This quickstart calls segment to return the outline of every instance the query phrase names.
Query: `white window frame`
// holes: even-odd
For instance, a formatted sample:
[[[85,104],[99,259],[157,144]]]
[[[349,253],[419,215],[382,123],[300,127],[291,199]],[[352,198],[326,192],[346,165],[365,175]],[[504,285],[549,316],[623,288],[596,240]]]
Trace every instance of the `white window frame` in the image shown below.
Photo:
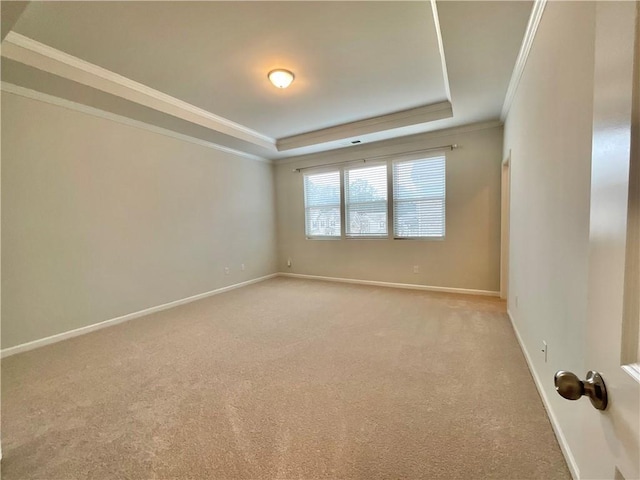
[[[357,164],[353,162],[309,169],[303,173],[303,208],[305,236],[306,240],[390,240],[413,241],[444,241],[446,236],[447,210],[446,206],[447,202],[446,188],[447,180],[447,156],[445,151],[435,151],[426,153],[406,155],[400,154],[390,159]],[[444,157],[444,163],[443,232],[442,236],[427,236],[409,237],[397,236],[395,226],[395,206],[396,202],[394,188],[394,164],[400,162],[436,158]],[[347,225],[346,206],[345,170],[362,168],[381,164],[387,165],[387,235],[354,236],[346,234]],[[332,172],[339,172],[340,182],[340,235],[330,236],[323,236],[307,235],[307,219],[306,194],[304,190],[304,176]]]
[[[388,162],[380,161],[375,162],[368,162],[361,164],[344,165],[342,168],[343,178],[342,186],[343,188],[342,202],[344,205],[344,233],[345,239],[387,239],[390,237],[391,227],[389,213],[389,200],[391,193],[389,182],[389,175]],[[347,233],[347,225],[349,220],[347,217],[347,191],[346,172],[350,170],[356,170],[382,166],[386,167],[385,177],[386,191],[386,198],[384,201],[386,208],[386,233],[382,234],[355,235]],[[359,204],[374,203],[372,202],[362,202]]]
[[[341,240],[344,235],[344,209],[343,172],[342,168],[338,166],[331,168],[314,169],[304,173],[302,176],[303,180],[303,199],[304,221],[305,238],[309,240]],[[333,172],[337,172],[339,176],[339,200],[340,232],[338,235],[309,235],[307,231],[307,212],[308,208],[306,204],[307,195],[306,194],[306,177],[314,175],[331,173]]]

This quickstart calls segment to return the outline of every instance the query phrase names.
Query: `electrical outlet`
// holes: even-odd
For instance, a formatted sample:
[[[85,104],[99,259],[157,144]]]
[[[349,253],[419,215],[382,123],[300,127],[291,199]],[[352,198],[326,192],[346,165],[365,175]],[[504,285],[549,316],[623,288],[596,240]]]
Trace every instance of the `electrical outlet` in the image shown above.
[[[230,272],[230,271],[229,267],[224,267],[224,272],[227,276]]]
[[[292,264],[292,261],[290,257],[287,260],[287,267],[291,268]]]
[[[244,271],[245,271],[245,264],[243,264],[245,263],[241,264],[241,270]]]
[[[541,350],[544,355],[544,362],[547,363],[548,357],[548,346],[547,342],[543,340],[542,343],[542,350]]]
[[[519,299],[517,295],[515,297],[515,307],[518,308]]]
[[[413,268],[413,273],[416,274],[420,273],[419,265],[414,265]]]

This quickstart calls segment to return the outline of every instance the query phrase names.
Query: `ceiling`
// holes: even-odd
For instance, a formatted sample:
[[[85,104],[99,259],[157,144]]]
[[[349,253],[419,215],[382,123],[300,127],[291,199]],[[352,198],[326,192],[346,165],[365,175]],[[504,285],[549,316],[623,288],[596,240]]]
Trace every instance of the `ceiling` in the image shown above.
[[[344,147],[357,140],[364,143],[483,121],[498,119],[532,8],[532,2],[432,1],[280,2],[262,1],[66,2],[29,2],[2,43],[2,85],[15,85],[153,125],[251,155],[274,159]],[[287,68],[297,75],[289,89],[275,89],[265,77],[272,68]]]

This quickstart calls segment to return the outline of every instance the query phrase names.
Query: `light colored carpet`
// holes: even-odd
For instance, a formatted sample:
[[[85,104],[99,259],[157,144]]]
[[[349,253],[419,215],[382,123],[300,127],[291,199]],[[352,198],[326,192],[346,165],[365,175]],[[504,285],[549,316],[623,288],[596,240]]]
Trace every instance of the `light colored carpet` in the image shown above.
[[[291,279],[277,278],[2,360],[2,479],[315,479],[570,479],[569,474],[501,302],[493,299]]]

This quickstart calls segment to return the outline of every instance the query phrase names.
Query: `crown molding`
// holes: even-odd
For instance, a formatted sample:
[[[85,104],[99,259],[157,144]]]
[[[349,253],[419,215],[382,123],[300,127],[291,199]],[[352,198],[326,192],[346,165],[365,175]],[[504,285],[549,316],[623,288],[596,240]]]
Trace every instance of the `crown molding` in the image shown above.
[[[276,141],[272,138],[234,122],[125,77],[12,31],[6,37],[2,44],[2,56],[61,77],[80,83],[123,98],[136,103],[251,143],[275,152]]]
[[[240,151],[201,139],[183,134],[167,129],[136,120],[89,106],[33,90],[9,83],[5,82],[1,82],[0,89],[4,92],[43,102],[111,121],[132,127],[137,128],[205,147],[252,160],[271,164],[272,161],[259,156]]]
[[[358,136],[371,133],[448,118],[453,117],[451,102],[445,101],[389,114],[352,122],[279,139],[276,144],[278,151],[284,151]]]
[[[441,61],[444,85],[447,98],[450,103],[452,100],[448,75],[448,71],[446,61],[441,30],[436,2],[436,0],[431,0],[431,5],[434,22],[439,50]]]
[[[503,122],[508,114],[526,65],[537,31],[540,22],[547,2],[547,0],[535,0],[523,39],[523,40],[512,74],[505,97],[500,117]]]

